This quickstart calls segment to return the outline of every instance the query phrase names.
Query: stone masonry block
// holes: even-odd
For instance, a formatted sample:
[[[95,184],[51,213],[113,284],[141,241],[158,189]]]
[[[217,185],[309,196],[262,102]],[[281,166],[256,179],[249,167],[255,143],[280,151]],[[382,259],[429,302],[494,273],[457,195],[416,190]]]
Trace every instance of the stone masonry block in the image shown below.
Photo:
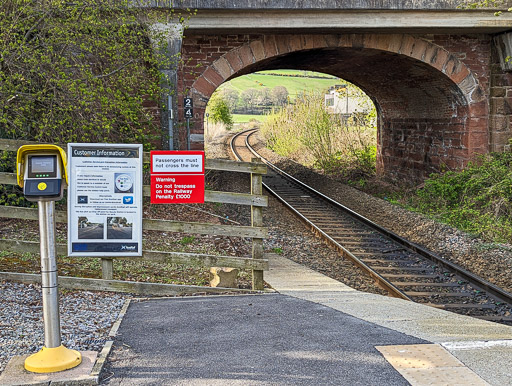
[[[213,68],[211,66],[203,73],[203,77],[204,77],[211,83],[215,86],[217,87],[224,82],[225,79]]]
[[[377,42],[380,35],[376,34],[368,34],[363,36],[363,46],[366,48],[376,48]]]
[[[225,55],[226,60],[229,62],[231,68],[232,68],[235,73],[242,69],[243,68],[243,64],[241,59],[239,55],[239,51],[237,50],[232,50]]]
[[[266,58],[263,44],[261,41],[257,40],[250,43],[250,46],[254,56],[256,62],[260,61]]]
[[[510,114],[511,114],[511,109],[509,103],[507,103],[506,98],[493,98],[491,101],[491,115],[497,115],[506,116]]]
[[[351,46],[354,48],[364,48],[364,35],[360,34],[352,34],[350,35],[351,41]]]
[[[289,35],[279,35],[275,36],[276,47],[279,55],[283,54],[288,53],[291,51],[291,50],[289,46],[289,39],[290,39]]]
[[[313,49],[314,47],[314,35],[304,35],[304,44],[303,48],[306,49]]]
[[[400,45],[399,53],[400,53],[407,56],[411,56],[416,40],[415,38],[411,36],[405,35],[402,40],[401,47]]]
[[[436,60],[437,56],[437,54],[440,48],[437,46],[430,43],[427,48],[424,55],[423,61],[426,63],[430,64]]]
[[[503,87],[491,87],[490,92],[490,96],[491,98],[500,97],[505,97],[507,94],[507,89]],[[511,92],[509,96],[512,96],[512,92]]]
[[[439,49],[437,53],[435,62],[431,63],[433,64],[431,65],[439,70],[444,72],[445,66],[449,56],[449,54],[446,50],[442,49]]]
[[[323,48],[327,46],[328,45],[326,41],[326,39],[324,35],[314,35],[313,40],[313,47],[316,48]]]
[[[255,59],[251,49],[248,44],[243,46],[239,48],[239,55],[241,59],[244,66],[248,66],[254,63]]]
[[[339,43],[338,42],[339,47],[352,47],[352,42],[351,35],[347,34],[344,34],[340,36]]]
[[[512,133],[508,132],[499,132],[497,133],[493,133],[492,136],[492,144],[495,146],[505,146],[509,144],[509,141],[512,137]]]
[[[451,76],[457,69],[458,64],[458,60],[452,55],[449,55],[449,56],[445,65],[444,70],[445,74],[451,77]]]
[[[466,66],[459,62],[458,66],[454,71],[451,76],[452,81],[458,84],[469,75],[470,71],[469,70]]]
[[[487,101],[481,101],[483,102],[474,103],[470,105],[470,112],[472,117],[485,117],[488,115],[489,107]]]
[[[234,268],[230,268],[210,267],[210,286],[213,287],[236,288],[238,288],[237,278],[239,270]]]
[[[509,123],[509,119],[507,116],[503,115],[491,115],[489,125],[493,132],[497,132],[504,131],[508,132],[510,130]]]
[[[338,45],[339,39],[339,35],[325,35],[325,40],[328,47],[337,47]]]
[[[304,39],[303,35],[291,35],[290,37],[289,44],[290,50],[291,52],[295,51],[299,51],[303,49],[304,47]]]
[[[275,56],[278,54],[275,38],[272,34],[271,36],[265,36],[263,42],[264,46],[265,56],[268,58]]]
[[[388,51],[398,53],[402,44],[402,40],[404,36],[405,35],[397,34],[392,34],[394,35],[389,35],[389,41],[387,49]]]
[[[470,101],[477,102],[482,101],[486,101],[487,99],[487,93],[485,92],[484,91],[480,85],[476,85],[476,86],[472,91],[470,95]]]
[[[230,77],[234,72],[227,60],[223,57],[220,58],[214,62],[214,67],[217,72],[221,75],[223,79],[226,79]]]
[[[367,38],[365,42],[365,48],[372,48],[385,51],[389,51],[391,43],[396,41],[398,35],[392,34],[375,34],[371,35],[367,35]],[[402,38],[399,38],[399,42],[400,40]]]
[[[472,92],[474,91],[477,86],[477,84],[476,80],[473,75],[471,73],[467,76],[460,82],[458,84],[459,87],[466,97],[470,97]]]
[[[425,53],[429,45],[429,43],[423,40],[419,39],[415,39],[415,42],[411,52],[411,56],[416,59],[421,60],[425,57]]]
[[[203,96],[208,98],[212,95],[216,88],[214,85],[207,81],[204,77],[200,77],[195,83],[194,81],[193,87],[197,92]]]

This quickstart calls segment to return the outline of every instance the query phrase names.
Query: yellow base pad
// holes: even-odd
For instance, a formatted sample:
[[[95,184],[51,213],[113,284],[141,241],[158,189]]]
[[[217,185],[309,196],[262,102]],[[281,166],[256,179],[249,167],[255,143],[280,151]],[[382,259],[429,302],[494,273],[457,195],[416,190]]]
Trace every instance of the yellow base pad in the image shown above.
[[[43,347],[40,351],[26,358],[25,363],[25,369],[32,372],[39,373],[46,373],[62,371],[78,366],[82,361],[81,354],[77,351],[69,349],[62,345],[55,348],[49,348]]]

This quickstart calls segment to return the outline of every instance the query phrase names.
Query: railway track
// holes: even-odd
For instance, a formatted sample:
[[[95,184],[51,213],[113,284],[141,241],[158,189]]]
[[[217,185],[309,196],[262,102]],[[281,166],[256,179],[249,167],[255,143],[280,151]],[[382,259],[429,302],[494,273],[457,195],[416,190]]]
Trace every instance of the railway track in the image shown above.
[[[398,297],[461,314],[501,323],[512,325],[512,295],[502,289],[447,260],[383,228],[303,183],[279,169],[258,154],[249,144],[249,138],[257,130],[250,130],[236,134],[231,140],[231,150],[237,159],[247,161],[256,156],[262,159],[269,167],[269,172],[263,179],[264,187],[282,202],[317,233],[338,249],[344,257],[350,260],[373,278],[379,286],[386,290],[390,296]]]

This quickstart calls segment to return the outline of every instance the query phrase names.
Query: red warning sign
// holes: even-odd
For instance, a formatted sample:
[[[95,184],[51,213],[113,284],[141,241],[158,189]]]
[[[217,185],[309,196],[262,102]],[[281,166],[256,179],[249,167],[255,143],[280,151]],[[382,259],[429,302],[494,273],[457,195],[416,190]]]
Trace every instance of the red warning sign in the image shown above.
[[[204,175],[183,175],[179,174],[175,175],[157,175],[151,175],[151,203],[158,204],[181,203],[204,203],[204,196],[205,188]]]
[[[204,175],[204,152],[194,151],[151,151],[151,203],[155,204],[204,203],[205,184]]]

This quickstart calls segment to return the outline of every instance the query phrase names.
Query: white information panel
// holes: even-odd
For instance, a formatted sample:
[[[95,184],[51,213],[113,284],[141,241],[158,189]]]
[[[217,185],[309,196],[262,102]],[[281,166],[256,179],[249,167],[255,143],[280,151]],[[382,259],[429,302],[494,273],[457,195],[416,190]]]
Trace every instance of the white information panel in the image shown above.
[[[68,256],[142,256],[142,225],[143,183],[142,179],[143,155],[142,145],[122,144],[89,144],[69,143],[68,148],[68,174],[69,178],[68,195]]]

